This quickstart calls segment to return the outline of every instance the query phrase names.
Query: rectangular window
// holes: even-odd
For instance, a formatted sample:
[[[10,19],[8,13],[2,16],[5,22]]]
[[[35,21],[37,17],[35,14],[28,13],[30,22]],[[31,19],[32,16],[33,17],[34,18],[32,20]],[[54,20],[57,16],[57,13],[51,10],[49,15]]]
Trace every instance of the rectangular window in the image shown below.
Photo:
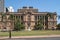
[[[37,21],[37,16],[35,16],[35,21]]]
[[[23,16],[21,16],[21,20],[23,20]]]

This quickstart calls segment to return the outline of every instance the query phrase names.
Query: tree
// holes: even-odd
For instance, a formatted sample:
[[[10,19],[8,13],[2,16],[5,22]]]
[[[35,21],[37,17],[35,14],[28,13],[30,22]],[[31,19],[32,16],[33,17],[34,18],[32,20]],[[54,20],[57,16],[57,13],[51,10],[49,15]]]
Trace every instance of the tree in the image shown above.
[[[57,15],[58,19],[60,19],[60,15]]]
[[[55,19],[53,17],[53,13],[49,12],[48,12],[46,16],[45,15],[46,22],[48,22],[48,19]],[[47,25],[45,29],[48,30],[48,28],[49,24],[48,27]],[[47,24],[49,23],[45,23]]]
[[[9,19],[13,21],[14,21],[15,17],[14,14],[10,14]]]
[[[53,17],[52,14],[54,14],[49,12],[47,15],[48,18],[48,15],[51,19]]]
[[[4,18],[5,19],[6,18],[6,14],[4,13],[0,14],[2,15],[2,20],[1,19],[2,23]]]
[[[24,29],[24,26],[21,21],[20,18],[19,19],[17,15],[16,19],[14,14],[10,14],[9,20],[10,19],[13,23],[14,21],[14,30],[17,31]]]
[[[36,25],[35,24],[35,29],[38,30],[42,30],[43,29],[43,25],[41,23]]]
[[[18,17],[17,20],[16,20],[14,29],[15,31],[19,31],[24,29],[24,25],[22,23],[19,19]]]
[[[57,25],[57,29],[60,30],[60,23]]]
[[[43,17],[41,17],[38,21],[36,25],[35,24],[35,29],[38,30],[42,30],[43,28]]]

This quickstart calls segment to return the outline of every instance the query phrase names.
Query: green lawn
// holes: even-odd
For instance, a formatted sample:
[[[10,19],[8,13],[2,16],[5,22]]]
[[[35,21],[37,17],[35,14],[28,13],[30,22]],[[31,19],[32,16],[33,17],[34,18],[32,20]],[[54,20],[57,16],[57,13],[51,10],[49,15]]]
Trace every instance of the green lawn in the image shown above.
[[[50,30],[41,30],[39,31],[17,31],[19,32],[14,31],[12,32],[12,36],[35,36],[46,35],[60,35],[60,30],[52,30],[54,31]],[[10,34],[7,32],[0,32],[0,36],[8,36]]]

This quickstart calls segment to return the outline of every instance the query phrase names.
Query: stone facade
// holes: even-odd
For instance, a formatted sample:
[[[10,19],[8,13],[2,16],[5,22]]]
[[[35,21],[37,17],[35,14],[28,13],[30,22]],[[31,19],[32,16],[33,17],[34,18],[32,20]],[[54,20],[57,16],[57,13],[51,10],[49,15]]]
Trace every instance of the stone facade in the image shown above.
[[[56,12],[51,13],[51,12],[38,12],[38,9],[32,7],[23,7],[22,9],[18,9],[18,11],[17,12],[7,12],[7,13],[5,13],[6,14],[6,18],[4,20],[5,20],[5,22],[0,21],[0,27],[1,29],[5,27],[7,29],[10,27],[13,30],[14,29],[14,25],[13,24],[15,23],[10,21],[8,18],[10,14],[14,14],[15,15],[15,17],[19,17],[21,21],[22,20],[23,23],[25,25],[25,30],[31,29],[31,30],[34,29],[34,26],[37,24],[39,19],[42,17],[43,20],[44,29],[56,29],[56,24],[57,24],[57,15]],[[2,18],[1,18],[1,15],[2,13],[0,13],[0,20],[1,20]],[[6,22],[6,23],[5,23]],[[4,25],[4,26],[3,26]]]

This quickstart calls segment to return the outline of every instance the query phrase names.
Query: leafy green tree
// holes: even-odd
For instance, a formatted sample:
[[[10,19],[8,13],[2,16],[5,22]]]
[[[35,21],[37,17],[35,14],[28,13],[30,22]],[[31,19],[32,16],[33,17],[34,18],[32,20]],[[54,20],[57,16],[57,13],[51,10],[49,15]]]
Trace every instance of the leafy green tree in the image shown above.
[[[60,23],[57,25],[57,29],[60,30]]]
[[[54,14],[50,12],[49,11],[45,17],[46,21],[47,22],[48,22],[48,19],[54,19]],[[48,26],[44,29],[48,30]],[[47,24],[49,23],[45,23]]]
[[[2,20],[1,19],[2,23],[4,18],[5,19],[6,18],[6,14],[4,13],[0,14],[2,15]]]
[[[20,20],[20,18],[16,17],[16,19],[14,14],[10,14],[10,15],[9,19],[14,22],[14,30],[17,31],[24,29],[24,26]]]
[[[57,15],[57,16],[60,21],[60,15]]]
[[[42,30],[43,29],[43,25],[40,23],[41,24],[37,24],[35,27],[36,30]]]
[[[53,18],[53,13],[49,13],[47,14],[48,16],[47,17]]]
[[[15,31],[19,31],[24,29],[24,25],[22,23],[19,19],[18,17],[17,20],[16,20],[14,29]]]
[[[39,22],[35,25],[35,29],[38,30],[42,30],[43,28],[43,18],[42,17],[37,21]]]
[[[9,19],[13,21],[14,21],[15,16],[13,15],[15,14],[10,14]]]

